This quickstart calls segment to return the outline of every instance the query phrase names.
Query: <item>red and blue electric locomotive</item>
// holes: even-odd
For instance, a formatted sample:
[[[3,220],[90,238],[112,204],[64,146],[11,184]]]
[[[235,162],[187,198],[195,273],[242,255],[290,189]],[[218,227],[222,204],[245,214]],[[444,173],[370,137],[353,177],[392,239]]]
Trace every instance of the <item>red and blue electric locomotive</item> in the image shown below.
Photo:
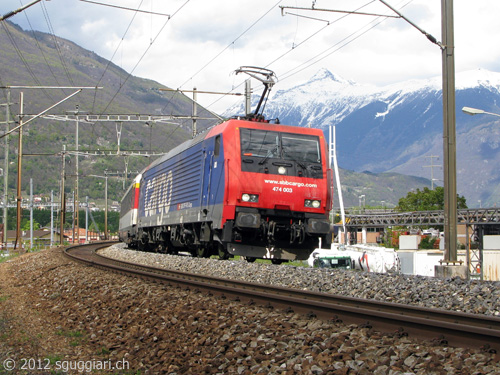
[[[327,160],[327,147],[322,130],[233,119],[216,126],[208,132],[182,144],[148,166],[135,180],[123,199],[120,223],[120,236],[130,247],[148,251],[175,252],[186,250],[198,256],[217,254],[223,258],[233,255],[242,255],[248,259],[265,258],[280,260],[307,259],[312,250],[318,246],[318,238],[322,238],[323,245],[330,240],[331,176]]]
[[[274,263],[296,259],[305,260],[319,244],[319,238],[324,245],[331,243],[329,214],[332,203],[332,176],[328,166],[327,145],[322,130],[267,123],[254,114],[249,120],[232,119],[222,123],[173,149],[150,165],[138,175],[122,200],[120,224],[120,238],[132,248],[169,253],[188,251],[195,256],[204,257],[218,254],[221,259],[240,254],[250,261],[260,258],[272,259]]]

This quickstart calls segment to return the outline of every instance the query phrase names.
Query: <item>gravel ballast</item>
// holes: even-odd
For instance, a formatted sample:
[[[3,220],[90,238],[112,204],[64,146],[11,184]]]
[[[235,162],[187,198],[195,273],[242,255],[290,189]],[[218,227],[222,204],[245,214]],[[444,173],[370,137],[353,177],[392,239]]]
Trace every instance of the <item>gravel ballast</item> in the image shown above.
[[[474,350],[436,346],[396,335],[385,335],[366,328],[323,321],[297,314],[233,301],[108,272],[79,264],[65,258],[59,248],[26,255],[0,265],[0,359],[12,358],[18,361],[22,358],[56,358],[72,361],[94,360],[127,361],[129,368],[127,372],[96,371],[92,373],[161,374],[385,374],[495,374],[500,372],[500,366],[493,355]],[[224,267],[233,268],[237,262],[215,260]],[[292,267],[270,266],[277,274]],[[267,266],[245,264],[259,270]]]
[[[124,244],[118,244],[98,252],[102,255],[117,259],[187,272],[197,273],[250,282],[356,297],[433,308],[496,316],[500,316],[500,282],[467,281],[458,277],[445,279],[397,274],[382,274],[336,269],[325,269],[254,263],[238,260],[221,261],[217,259],[206,259],[142,252],[126,249]]]

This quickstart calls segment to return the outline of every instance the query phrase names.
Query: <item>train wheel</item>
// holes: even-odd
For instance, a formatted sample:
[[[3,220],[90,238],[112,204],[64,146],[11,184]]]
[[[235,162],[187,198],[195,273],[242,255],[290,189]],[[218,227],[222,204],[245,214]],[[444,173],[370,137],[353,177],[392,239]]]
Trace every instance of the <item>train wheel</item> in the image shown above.
[[[243,256],[241,257],[247,261],[247,262],[251,263],[255,262],[256,258],[255,257],[251,257]]]
[[[225,248],[223,244],[218,244],[218,253],[219,259],[224,260],[225,260],[229,259],[229,255]]]
[[[196,254],[196,256],[200,258],[204,258],[208,257],[208,249],[205,247],[197,247]]]
[[[284,262],[286,261],[282,259],[271,259],[272,264],[279,265],[283,263]]]

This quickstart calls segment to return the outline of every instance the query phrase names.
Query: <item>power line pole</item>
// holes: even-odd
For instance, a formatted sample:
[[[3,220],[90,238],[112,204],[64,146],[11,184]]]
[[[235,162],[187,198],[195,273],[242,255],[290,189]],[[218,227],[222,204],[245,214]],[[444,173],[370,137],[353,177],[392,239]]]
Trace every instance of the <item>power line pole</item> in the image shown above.
[[[33,213],[33,181],[31,177],[30,180],[30,201],[29,205],[30,211],[30,251],[33,247],[33,232],[34,226]]]
[[[74,245],[75,242],[75,238],[80,235],[78,234],[76,234],[75,230],[77,230],[77,228],[75,228],[75,209],[76,211],[75,202],[75,192],[73,191],[72,195],[73,203],[73,207],[72,224],[73,233],[72,238],[73,236],[72,241]]]
[[[104,226],[105,224],[105,229],[104,240],[108,240],[108,174],[107,170],[104,171],[105,179],[105,221]]]
[[[79,236],[79,121],[78,116],[79,110],[79,106],[77,104],[74,112],[76,120],[75,141],[75,152],[76,150],[75,159],[75,182],[74,203],[74,207],[76,207],[76,211],[74,211],[73,218],[74,223],[73,232],[73,243],[75,238],[74,231],[75,233],[75,226]]]
[[[444,260],[453,264],[457,263],[457,223],[458,219],[457,210],[456,162],[456,126],[455,103],[455,78],[454,45],[453,0],[442,0],[442,41],[443,97],[443,143],[444,165],[444,215],[445,223],[444,230],[446,247]]]
[[[196,135],[197,133],[197,91],[196,87],[194,88],[193,89],[193,97],[192,116],[193,116],[192,121],[192,135],[193,139]]]
[[[8,181],[9,159],[9,151],[10,137],[6,135],[5,139],[4,162],[4,172],[3,170],[4,178],[4,194],[3,221],[4,227],[3,240],[4,244],[7,244],[7,223],[8,209],[7,205],[8,201]],[[7,99],[6,108],[6,122],[5,120],[6,128],[6,133],[9,132],[9,124],[15,122],[10,120],[10,105],[14,103],[10,102],[11,93],[8,89],[6,95]]]
[[[22,157],[22,142],[23,126],[40,117],[52,109],[79,93],[84,89],[89,88],[89,87],[80,87],[78,90],[46,109],[25,121],[22,119],[24,118],[23,91],[20,92],[20,102],[19,125],[7,131],[7,132],[0,136],[0,138],[8,137],[10,133],[19,130],[18,154],[17,177],[17,220],[16,239],[14,247],[14,251],[21,239],[21,203],[22,199],[21,195]],[[1,86],[0,88],[8,89],[17,88],[23,89],[26,88],[45,88],[42,86]],[[92,89],[97,89],[100,87],[90,87]],[[56,87],[60,89],[65,87]],[[68,88],[74,88],[73,86]]]
[[[437,41],[435,37],[423,30],[397,10],[391,6],[384,0],[378,0],[399,16],[426,36],[429,41],[440,47],[442,55],[442,81],[443,103],[443,129],[444,181],[444,231],[446,248],[444,258],[444,263],[456,265],[457,261],[457,227],[458,217],[457,213],[456,158],[456,117],[455,112],[456,108],[455,91],[454,25],[453,16],[453,0],[441,0],[441,20],[442,42]],[[288,8],[293,7],[280,6],[281,10]],[[313,7],[307,10],[317,10],[324,11]],[[361,14],[357,12],[348,12],[352,14]],[[327,10],[337,12],[336,10]]]
[[[15,251],[18,245],[21,241],[21,216],[22,210],[21,206],[22,200],[21,192],[22,160],[22,148],[23,144],[22,140],[23,130],[23,115],[24,111],[23,96],[23,92],[20,92],[20,102],[19,125],[18,153],[17,174],[17,215],[16,234],[16,238],[14,248]]]
[[[85,215],[85,243],[88,243],[88,219],[89,207],[88,196],[86,196],[86,203],[85,208],[86,206]]]
[[[66,208],[65,195],[65,165],[66,147],[67,146],[63,145],[63,149],[61,153],[62,158],[61,179],[61,189],[60,196],[61,194],[60,219],[60,245],[64,245],[64,234],[65,212]]]
[[[431,168],[431,188],[433,191],[434,187],[434,176],[433,171],[434,167],[441,167],[438,165],[433,164],[433,160],[434,158],[439,159],[439,157],[434,155],[428,155],[430,156],[425,156],[426,158],[430,158],[430,165],[426,165],[422,166],[425,168],[427,167]]]
[[[54,236],[53,223],[54,225],[53,214],[54,209],[53,202],[53,190],[51,190],[51,206],[50,204],[51,210],[51,221],[50,229],[51,233],[50,238],[50,247],[52,247],[54,243]]]

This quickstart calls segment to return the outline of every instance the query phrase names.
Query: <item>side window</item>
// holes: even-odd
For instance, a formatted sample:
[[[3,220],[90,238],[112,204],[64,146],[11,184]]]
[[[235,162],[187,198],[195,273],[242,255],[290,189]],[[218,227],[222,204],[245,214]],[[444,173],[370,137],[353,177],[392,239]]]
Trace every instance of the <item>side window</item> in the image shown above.
[[[218,157],[220,153],[221,139],[221,135],[217,135],[215,138],[214,156],[217,157]]]

